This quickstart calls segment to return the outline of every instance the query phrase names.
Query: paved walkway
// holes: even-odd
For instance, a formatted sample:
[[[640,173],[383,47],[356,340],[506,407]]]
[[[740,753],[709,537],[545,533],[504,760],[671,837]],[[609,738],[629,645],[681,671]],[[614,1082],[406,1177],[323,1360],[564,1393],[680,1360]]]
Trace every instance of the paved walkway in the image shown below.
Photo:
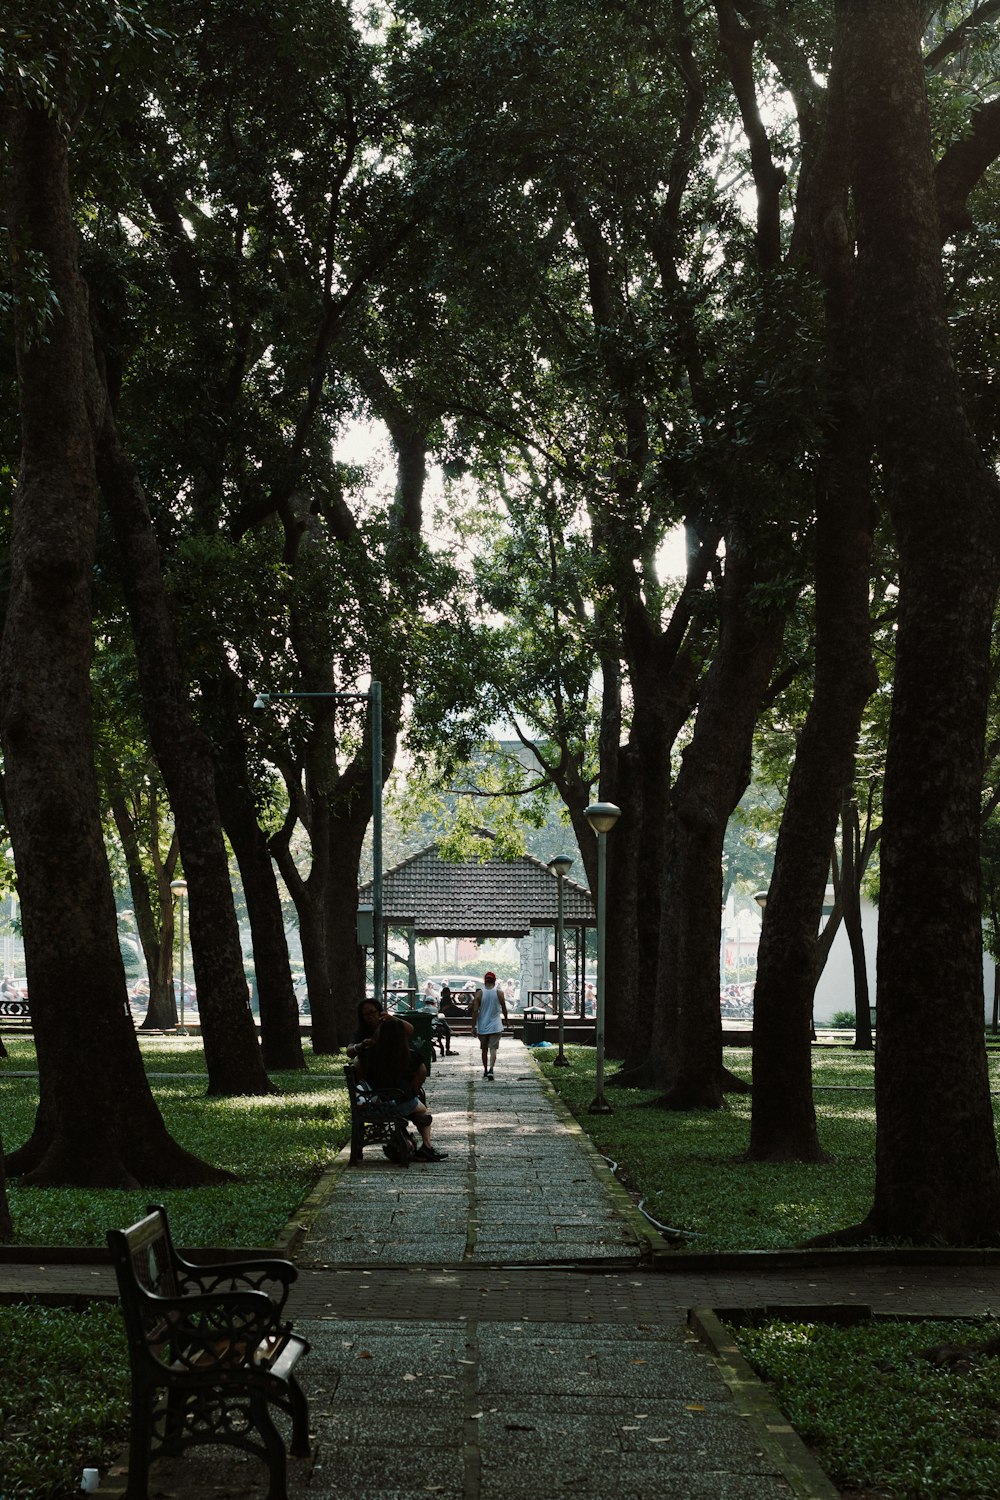
[[[988,1257],[954,1257],[949,1264],[914,1265],[891,1255],[863,1262],[853,1255],[706,1257],[662,1252],[661,1244],[547,1087],[521,1043],[504,1042],[495,1084],[482,1080],[478,1049],[462,1038],[457,1056],[436,1065],[428,1088],[436,1143],[448,1160],[402,1170],[370,1148],[360,1169],[348,1168],[345,1152],[323,1194],[300,1217],[295,1255],[302,1269],[289,1310],[313,1348],[301,1367],[315,1436],[311,1459],[290,1462],[290,1500],[409,1500],[432,1494],[451,1500],[548,1500],[570,1494],[596,1500],[786,1500],[791,1495],[828,1500],[837,1495],[775,1414],[748,1397],[724,1360],[726,1374],[685,1325],[690,1308],[847,1304],[910,1312],[1000,1313],[1000,1268]],[[155,1466],[151,1494],[166,1500],[261,1500],[267,1490],[262,1465],[226,1450],[201,1449]],[[111,1294],[106,1266],[0,1266],[0,1291]],[[122,1494],[123,1474],[112,1470],[99,1493]]]

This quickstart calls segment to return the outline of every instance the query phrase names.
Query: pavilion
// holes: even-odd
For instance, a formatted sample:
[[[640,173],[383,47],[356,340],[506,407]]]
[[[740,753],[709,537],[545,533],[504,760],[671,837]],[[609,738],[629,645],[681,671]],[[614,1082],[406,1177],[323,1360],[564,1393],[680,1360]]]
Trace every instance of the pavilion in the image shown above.
[[[526,853],[511,861],[496,857],[452,861],[441,855],[439,843],[423,849],[383,873],[383,926],[386,936],[390,928],[408,930],[415,939],[439,937],[496,938],[522,938],[536,929],[556,929],[558,918],[558,880],[545,863]],[[563,881],[563,911],[568,953],[572,947],[573,967],[568,976],[568,992],[583,1001],[585,929],[596,926],[596,907],[588,889],[567,877]],[[359,889],[359,905],[371,904],[372,886],[370,881]],[[479,837],[493,839],[488,830],[477,830]]]

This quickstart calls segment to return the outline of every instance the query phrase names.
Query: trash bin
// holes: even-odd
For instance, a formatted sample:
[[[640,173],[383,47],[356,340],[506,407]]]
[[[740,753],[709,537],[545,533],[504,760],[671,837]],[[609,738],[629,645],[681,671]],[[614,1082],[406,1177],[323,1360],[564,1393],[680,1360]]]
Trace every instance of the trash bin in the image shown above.
[[[524,1011],[523,1034],[523,1042],[527,1045],[538,1045],[544,1043],[546,1021],[548,1013],[542,1008],[532,1008]]]
[[[397,1012],[398,1018],[410,1023],[413,1028],[412,1047],[420,1055],[429,1075],[431,1071],[433,1053],[432,1036],[433,1014],[422,1010],[402,1010]]]

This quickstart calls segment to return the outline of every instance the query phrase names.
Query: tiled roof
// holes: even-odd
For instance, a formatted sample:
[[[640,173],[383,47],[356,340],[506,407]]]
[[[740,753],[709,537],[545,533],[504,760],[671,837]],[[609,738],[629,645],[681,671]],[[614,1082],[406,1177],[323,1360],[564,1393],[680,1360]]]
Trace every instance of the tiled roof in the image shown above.
[[[406,926],[413,922],[417,933],[427,936],[522,936],[535,926],[555,927],[557,920],[557,879],[543,862],[527,854],[512,861],[492,859],[453,863],[440,857],[437,845],[432,845],[383,873],[383,904],[385,925]],[[595,926],[597,917],[590,891],[567,877],[564,883],[564,920],[566,927]],[[359,900],[364,903],[373,899],[370,881],[359,890]]]

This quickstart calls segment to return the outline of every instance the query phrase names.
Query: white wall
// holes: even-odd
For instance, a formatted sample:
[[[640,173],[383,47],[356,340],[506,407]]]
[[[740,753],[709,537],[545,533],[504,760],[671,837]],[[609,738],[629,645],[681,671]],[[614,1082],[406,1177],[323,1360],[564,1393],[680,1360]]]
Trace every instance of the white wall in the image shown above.
[[[816,988],[814,1015],[817,1025],[828,1024],[835,1012],[842,1010],[855,1011],[854,976],[849,940],[842,922],[831,947],[829,958]],[[869,901],[862,897],[862,925],[871,1004],[876,1005],[876,955],[878,920],[878,909]],[[984,1014],[987,1020],[991,1019],[993,986],[993,960],[984,951],[983,958],[984,988]]]
[[[814,1007],[814,1018],[817,1025],[829,1024],[836,1011],[855,1011],[854,971],[849,939],[842,921],[833,942],[829,956],[816,988]],[[877,907],[862,896],[861,911],[870,1004],[876,1005],[876,952],[878,917]]]

